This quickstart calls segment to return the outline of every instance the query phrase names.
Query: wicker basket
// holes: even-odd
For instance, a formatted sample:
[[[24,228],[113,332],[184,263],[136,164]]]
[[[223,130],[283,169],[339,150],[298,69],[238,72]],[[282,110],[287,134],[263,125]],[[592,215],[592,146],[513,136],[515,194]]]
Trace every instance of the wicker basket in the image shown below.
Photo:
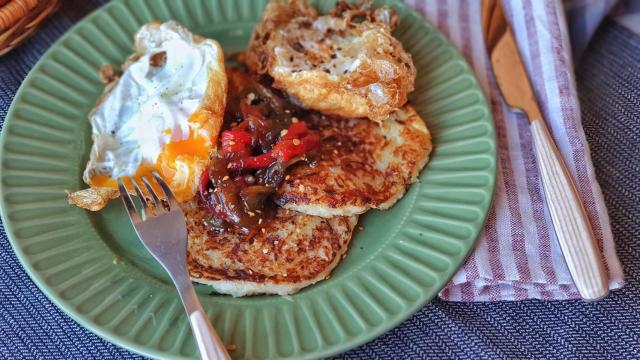
[[[61,0],[0,0],[0,57],[16,47],[37,30],[47,17],[54,13],[60,5]]]

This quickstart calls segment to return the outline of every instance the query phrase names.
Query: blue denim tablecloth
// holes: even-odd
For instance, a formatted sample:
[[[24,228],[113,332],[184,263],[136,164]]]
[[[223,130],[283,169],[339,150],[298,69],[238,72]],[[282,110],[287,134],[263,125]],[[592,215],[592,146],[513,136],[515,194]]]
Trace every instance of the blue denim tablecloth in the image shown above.
[[[619,255],[625,269],[627,287],[613,293],[605,300],[593,303],[578,301],[551,302],[533,301],[469,304],[434,301],[398,327],[372,342],[344,354],[339,358],[362,359],[385,358],[460,358],[464,359],[493,358],[575,358],[601,359],[640,358],[640,67],[640,38],[619,25],[609,21],[601,27],[577,70],[584,125],[591,147],[593,159],[608,206]],[[105,341],[81,327],[55,307],[35,286],[21,267],[12,250],[2,227],[0,227],[0,359],[50,359],[69,358],[78,359],[138,358],[140,357]],[[59,12],[31,39],[0,60],[0,119],[4,119],[11,101],[21,82],[31,68],[52,43],[73,24],[104,1],[65,0]]]

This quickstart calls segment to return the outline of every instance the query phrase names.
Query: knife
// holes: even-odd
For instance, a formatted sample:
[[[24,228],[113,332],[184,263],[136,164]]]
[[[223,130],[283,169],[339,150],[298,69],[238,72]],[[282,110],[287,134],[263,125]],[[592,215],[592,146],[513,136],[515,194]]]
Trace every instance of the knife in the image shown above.
[[[504,100],[511,110],[524,113],[528,118],[530,123],[536,159],[552,221],[561,249],[573,280],[582,298],[588,300],[598,300],[608,295],[608,277],[588,218],[577,190],[565,163],[547,128],[536,99],[512,32],[506,19],[500,0],[484,0],[482,7],[482,20],[486,44],[495,76]]]

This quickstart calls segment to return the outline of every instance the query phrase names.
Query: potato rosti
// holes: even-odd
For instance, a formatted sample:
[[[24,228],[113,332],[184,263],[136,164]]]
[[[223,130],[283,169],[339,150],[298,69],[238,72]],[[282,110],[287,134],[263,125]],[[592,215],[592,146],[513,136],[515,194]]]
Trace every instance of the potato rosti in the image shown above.
[[[208,212],[194,200],[184,206],[189,236],[188,253],[188,266],[192,280],[212,286],[217,292],[237,296],[264,294],[274,294],[285,295],[294,293],[303,288],[327,277],[348,249],[353,229],[357,221],[357,217],[334,217],[329,219],[303,214],[280,208],[276,212],[274,218],[265,220],[261,229],[247,235],[238,229],[229,228],[221,232],[212,231],[208,224],[210,217]]]
[[[339,119],[334,117],[314,116],[305,119],[311,128],[319,130],[321,139],[318,159],[310,165],[303,163],[291,169],[286,180],[277,193],[276,202],[285,208],[309,214],[326,217],[362,214],[370,209],[388,209],[403,196],[410,184],[416,181],[420,171],[428,161],[431,150],[431,136],[424,122],[411,106],[404,106],[379,124],[363,119]]]

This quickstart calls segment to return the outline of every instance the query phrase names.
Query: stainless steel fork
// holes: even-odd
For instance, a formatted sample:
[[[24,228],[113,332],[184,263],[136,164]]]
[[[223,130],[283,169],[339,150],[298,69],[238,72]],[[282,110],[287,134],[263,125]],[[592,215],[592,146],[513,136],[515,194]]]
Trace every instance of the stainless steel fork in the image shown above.
[[[151,182],[145,177],[141,177],[149,197],[145,195],[136,180],[129,179],[142,205],[141,215],[138,213],[124,183],[124,179],[119,179],[118,183],[120,194],[136,232],[146,248],[164,268],[170,276],[179,294],[189,319],[202,359],[230,359],[225,347],[218,335],[210,323],[200,303],[189,278],[186,261],[187,249],[187,229],[184,215],[178,203],[168,186],[155,171],[152,176],[164,193],[162,197],[157,194]]]

